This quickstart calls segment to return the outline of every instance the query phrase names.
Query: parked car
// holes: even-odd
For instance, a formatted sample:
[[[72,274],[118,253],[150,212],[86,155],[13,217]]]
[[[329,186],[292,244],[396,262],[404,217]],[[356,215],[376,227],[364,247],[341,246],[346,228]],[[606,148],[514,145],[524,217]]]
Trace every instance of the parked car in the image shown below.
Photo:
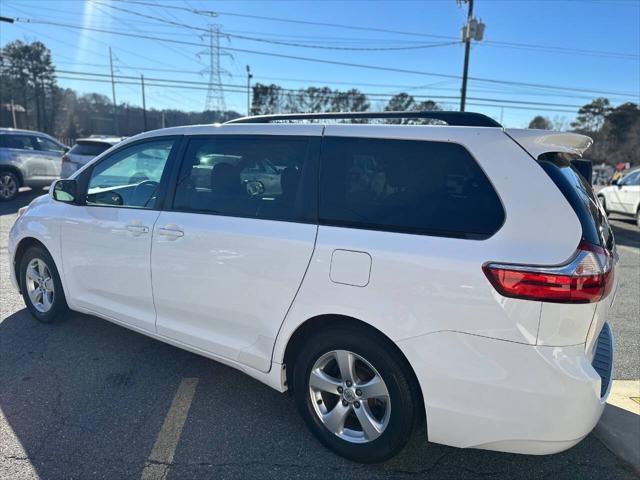
[[[98,136],[77,139],[75,144],[66,154],[62,156],[61,174],[61,178],[67,178],[91,160],[116,144],[123,140],[124,137]]]
[[[6,201],[14,199],[18,194],[19,188],[25,186],[33,188],[40,188],[50,185],[53,180],[59,178],[60,170],[60,157],[67,149],[63,144],[45,133],[27,130],[0,128],[0,201]]]
[[[640,228],[640,168],[636,168],[628,172],[613,185],[604,188],[598,191],[597,195],[604,210],[608,213],[616,213],[635,218],[637,226]]]
[[[11,276],[32,315],[43,323],[58,320],[68,309],[95,315],[141,333],[232,366],[282,392],[290,390],[307,425],[324,445],[347,458],[362,462],[382,461],[400,451],[416,428],[426,429],[430,443],[530,454],[549,454],[569,448],[588,435],[601,416],[611,384],[613,342],[607,321],[616,290],[616,249],[609,224],[590,186],[570,163],[592,144],[590,138],[572,133],[505,129],[484,115],[452,112],[384,113],[376,115],[386,119],[420,115],[445,122],[448,126],[312,123],[310,119],[372,117],[371,113],[268,116],[235,120],[220,126],[188,126],[143,133],[121,143],[20,211],[9,237]],[[245,188],[244,171],[265,159],[276,165],[281,180],[279,193]],[[216,159],[204,182],[202,165],[210,163]]]

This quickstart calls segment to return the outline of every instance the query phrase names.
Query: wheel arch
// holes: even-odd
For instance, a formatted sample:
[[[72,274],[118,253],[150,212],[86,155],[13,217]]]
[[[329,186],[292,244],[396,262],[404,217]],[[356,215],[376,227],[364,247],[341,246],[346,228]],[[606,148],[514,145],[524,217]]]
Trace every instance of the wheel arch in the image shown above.
[[[20,264],[25,253],[28,249],[36,246],[42,248],[47,251],[55,263],[55,259],[51,252],[43,242],[34,237],[27,236],[21,239],[17,245],[16,248],[13,260],[14,268],[14,275],[17,283],[21,291],[22,287],[20,280]],[[60,272],[58,265],[56,265],[56,269]]]
[[[292,384],[291,377],[294,368],[287,368],[287,365],[291,365],[295,360],[306,340],[312,337],[314,333],[322,329],[330,328],[335,325],[347,326],[372,332],[381,338],[388,345],[390,350],[394,351],[402,361],[403,367],[409,376],[409,380],[413,393],[416,397],[417,415],[419,422],[426,419],[425,405],[421,386],[414,370],[407,358],[398,345],[383,332],[370,324],[353,317],[339,314],[322,314],[310,318],[298,325],[287,341],[282,360],[285,374],[285,385],[290,388]]]
[[[0,171],[9,171],[17,176],[19,183],[18,187],[20,187],[24,186],[24,178],[19,168],[13,165],[1,164],[0,167]]]

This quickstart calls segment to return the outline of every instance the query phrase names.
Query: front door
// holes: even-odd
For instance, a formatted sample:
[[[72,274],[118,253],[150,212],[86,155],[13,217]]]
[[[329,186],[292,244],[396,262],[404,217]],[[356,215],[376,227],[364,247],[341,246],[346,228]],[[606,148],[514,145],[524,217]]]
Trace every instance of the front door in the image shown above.
[[[179,174],[172,208],[160,214],[154,230],[151,263],[158,333],[211,354],[233,360],[263,371],[269,371],[272,351],[277,333],[303,279],[313,251],[317,230],[315,219],[317,183],[317,159],[321,129],[319,125],[297,126],[293,136],[257,135],[222,135],[193,137],[188,144]],[[269,164],[270,178],[256,174],[256,166]],[[260,128],[286,130],[287,125],[271,125]],[[270,183],[277,175],[277,186]]]
[[[175,142],[173,138],[156,138],[121,148],[99,162],[89,173],[85,205],[68,205],[62,228],[63,268],[70,304],[145,331],[155,332],[155,313],[151,288],[150,255],[152,230],[160,212],[156,209],[163,174]]]
[[[622,181],[618,190],[621,207],[620,210],[625,213],[630,214],[635,214],[638,203],[640,199],[640,171],[639,171],[628,174]]]

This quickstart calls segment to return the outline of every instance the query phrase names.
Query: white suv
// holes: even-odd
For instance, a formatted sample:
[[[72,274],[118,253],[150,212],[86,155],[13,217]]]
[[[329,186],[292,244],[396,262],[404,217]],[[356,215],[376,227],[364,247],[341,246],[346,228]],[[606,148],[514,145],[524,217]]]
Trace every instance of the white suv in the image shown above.
[[[431,443],[533,454],[555,453],[575,445],[591,431],[602,413],[612,374],[612,336],[606,321],[614,298],[616,251],[606,217],[588,184],[571,164],[592,142],[578,134],[506,129],[480,114],[442,112],[291,115],[242,119],[219,125],[191,126],[147,132],[127,140],[99,157],[23,209],[10,234],[9,250],[14,281],[34,318],[47,323],[61,317],[67,309],[93,314],[152,337],[230,365],[280,391],[292,391],[305,422],[323,444],[347,458],[364,462],[380,461],[400,451],[415,427],[426,428]],[[322,123],[317,119],[426,117],[447,126]],[[279,188],[267,188],[257,170],[268,164],[279,177]]]

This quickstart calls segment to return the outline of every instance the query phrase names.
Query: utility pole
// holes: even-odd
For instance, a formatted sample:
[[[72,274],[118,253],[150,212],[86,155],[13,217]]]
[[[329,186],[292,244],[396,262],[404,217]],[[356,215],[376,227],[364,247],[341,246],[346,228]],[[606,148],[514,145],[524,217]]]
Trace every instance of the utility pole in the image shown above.
[[[145,91],[144,76],[145,75],[141,74],[141,85],[142,95],[143,117],[143,127],[144,131],[147,131],[147,121],[146,102]]]
[[[253,76],[251,73],[250,66],[246,64],[247,80],[247,116],[251,116],[251,80]]]
[[[114,134],[117,136],[119,133],[118,122],[118,118],[116,98],[115,88],[114,73],[113,65],[112,50],[110,46],[109,48],[110,71],[111,73],[112,95],[113,106]]]
[[[461,95],[460,106],[460,111],[463,112],[465,111],[466,96],[467,90],[467,84],[468,70],[470,49],[471,43],[471,39],[468,33],[468,27],[471,21],[473,14],[473,0],[468,0],[467,26],[466,31],[464,36],[465,44],[465,52],[463,72]]]
[[[465,52],[460,103],[460,111],[465,112],[466,97],[467,91],[468,71],[471,42],[472,38],[477,41],[482,40],[485,27],[484,23],[477,21],[473,16],[473,4],[474,0],[457,0],[459,6],[463,2],[468,3],[467,21],[465,25],[462,29],[462,39],[465,44]]]

